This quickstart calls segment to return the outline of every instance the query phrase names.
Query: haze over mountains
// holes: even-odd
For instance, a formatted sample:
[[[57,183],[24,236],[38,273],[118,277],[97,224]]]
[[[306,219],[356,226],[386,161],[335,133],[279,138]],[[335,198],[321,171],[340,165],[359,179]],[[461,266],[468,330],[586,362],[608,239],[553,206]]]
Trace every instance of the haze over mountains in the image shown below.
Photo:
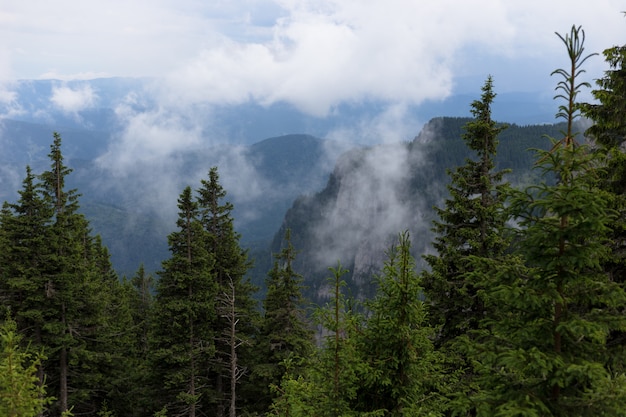
[[[82,194],[81,205],[96,233],[102,234],[104,243],[109,247],[114,265],[120,273],[130,274],[143,262],[150,271],[159,269],[161,260],[167,256],[166,236],[174,227],[177,197],[186,184],[196,188],[211,166],[217,165],[229,200],[235,204],[234,217],[244,245],[262,252],[279,230],[287,211],[299,196],[322,192],[334,169],[336,178],[342,167],[356,155],[361,155],[371,167],[387,167],[387,176],[408,175],[395,169],[407,163],[403,147],[416,136],[427,121],[438,116],[469,116],[470,103],[479,96],[479,85],[475,94],[453,96],[441,102],[428,102],[416,107],[397,107],[379,102],[344,104],[323,118],[306,115],[285,103],[264,107],[254,103],[205,107],[179,107],[160,104],[158,85],[151,79],[110,78],[87,81],[26,80],[15,83],[1,104],[0,142],[3,147],[0,174],[2,200],[14,200],[28,163],[38,173],[45,167],[53,130],[61,132],[66,163],[75,170],[70,179]],[[496,119],[521,125],[554,122],[554,105],[550,97],[527,93],[508,93],[497,96],[493,113]],[[371,178],[380,197],[389,191],[383,178]],[[357,208],[361,205],[357,197],[367,195],[355,189],[344,198]],[[390,212],[389,219],[400,222],[405,216]],[[352,152],[341,159],[343,164],[335,168],[335,162],[346,150]],[[265,265],[266,259],[258,263],[260,269]]]

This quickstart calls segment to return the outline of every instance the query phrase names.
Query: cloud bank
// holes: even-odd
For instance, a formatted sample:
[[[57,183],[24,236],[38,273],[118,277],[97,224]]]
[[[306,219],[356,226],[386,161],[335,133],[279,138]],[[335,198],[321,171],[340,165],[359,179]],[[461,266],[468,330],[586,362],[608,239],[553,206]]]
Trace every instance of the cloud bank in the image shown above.
[[[96,105],[98,99],[97,95],[89,85],[87,84],[74,89],[67,86],[57,86],[52,89],[50,100],[53,106],[65,113],[76,114],[81,111],[92,108]]]
[[[60,0],[53,3],[40,0],[7,4],[0,16],[0,78],[83,77],[89,75],[165,77],[168,82],[163,85],[168,94],[186,102],[233,104],[252,101],[267,105],[281,101],[289,102],[305,112],[321,117],[334,111],[339,103],[378,100],[393,103],[418,104],[428,99],[444,99],[465,77],[477,77],[482,81],[491,73],[502,88],[541,89],[550,84],[549,73],[567,59],[554,32],[566,33],[573,24],[582,25],[588,34],[588,50],[594,53],[623,42],[623,3],[618,0],[575,1],[569,0],[511,2],[504,0],[481,0],[428,2],[408,0],[240,0],[205,2],[186,0],[90,1]],[[588,71],[597,75],[603,64],[598,59]]]

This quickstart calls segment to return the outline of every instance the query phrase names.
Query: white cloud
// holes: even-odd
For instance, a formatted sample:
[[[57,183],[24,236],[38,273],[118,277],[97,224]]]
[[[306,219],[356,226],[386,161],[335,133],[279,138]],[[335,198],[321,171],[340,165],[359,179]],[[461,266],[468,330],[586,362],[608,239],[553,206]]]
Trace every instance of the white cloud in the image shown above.
[[[67,86],[59,86],[53,87],[50,100],[55,107],[66,113],[75,114],[83,110],[93,108],[97,102],[98,96],[88,84],[86,84],[76,88],[72,88]]]
[[[548,74],[567,59],[554,32],[567,32],[572,24],[583,25],[588,35],[588,51],[597,53],[610,46],[623,43],[623,3],[619,0],[565,0],[516,2],[503,0],[444,0],[433,2],[401,0],[219,0],[208,2],[193,0],[95,0],[88,2],[73,0],[13,2],[0,0],[0,48],[3,65],[0,74],[20,78],[52,77],[62,79],[96,76],[168,76],[170,95],[184,101],[234,104],[253,100],[263,104],[286,101],[311,114],[323,116],[340,103],[379,99],[388,102],[419,103],[428,98],[443,98],[454,90],[461,77],[475,77],[483,81],[488,74],[494,74],[497,85],[506,89],[543,89],[554,84]],[[594,78],[603,68],[602,59],[589,63],[589,75]]]
[[[594,2],[507,2],[494,0],[419,2],[403,0],[375,1],[352,0],[300,1],[283,0],[277,2],[286,13],[272,27],[273,38],[259,41],[240,41],[226,37],[200,50],[195,57],[183,63],[169,75],[167,86],[185,101],[235,104],[252,100],[265,104],[285,101],[312,115],[324,117],[340,103],[376,100],[392,103],[418,104],[428,99],[442,99],[451,93],[457,80],[463,77],[476,77],[482,81],[491,73],[504,89],[540,90],[552,85],[549,72],[567,62],[563,47],[553,32],[566,33],[573,23],[583,25],[587,33],[588,52],[600,51],[619,40],[622,25],[618,2],[609,0]],[[596,76],[600,73],[601,61],[593,64],[589,73]]]

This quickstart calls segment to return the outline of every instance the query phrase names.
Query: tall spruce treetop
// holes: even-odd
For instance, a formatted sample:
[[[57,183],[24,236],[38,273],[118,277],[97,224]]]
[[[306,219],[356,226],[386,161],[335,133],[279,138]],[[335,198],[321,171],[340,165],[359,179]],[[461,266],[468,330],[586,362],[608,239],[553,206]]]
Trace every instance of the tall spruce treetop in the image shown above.
[[[244,275],[251,266],[246,249],[242,249],[239,243],[240,235],[234,230],[233,207],[232,203],[222,201],[227,194],[220,183],[217,167],[211,167],[208,180],[201,180],[201,187],[197,190],[200,221],[207,235],[206,249],[213,257],[215,262],[212,268],[213,276],[217,284],[219,294],[230,294],[235,300],[235,314],[242,319],[237,326],[237,338],[243,344],[238,353],[238,366],[244,368],[248,367],[250,359],[249,339],[256,336],[258,321],[257,303],[253,296],[256,289]],[[231,356],[231,347],[228,340],[224,335],[230,333],[231,326],[221,312],[217,310],[217,317],[213,324],[215,333],[218,337],[216,341],[216,355],[213,368],[217,396],[215,408],[217,417],[226,416],[226,404],[232,404],[233,393],[229,392],[231,370],[230,366]],[[223,307],[218,305],[218,310]]]
[[[502,211],[504,196],[499,188],[504,172],[495,172],[495,157],[499,134],[505,127],[496,123],[491,117],[491,107],[494,97],[492,77],[489,77],[483,86],[481,100],[473,101],[471,111],[475,119],[466,124],[463,139],[478,158],[466,160],[466,164],[449,173],[452,181],[448,187],[451,196],[445,201],[445,208],[435,208],[440,220],[434,222],[435,241],[433,245],[438,254],[424,256],[432,271],[424,274],[423,284],[426,296],[431,305],[430,314],[432,323],[442,326],[437,342],[443,344],[477,326],[477,321],[482,317],[483,307],[472,285],[463,278],[468,268],[467,257],[471,255],[482,256],[498,256],[506,246],[501,233],[505,220]]]
[[[163,266],[158,283],[155,310],[155,344],[156,351],[153,356],[154,366],[158,379],[160,407],[165,406],[172,412],[193,417],[203,408],[210,409],[210,383],[207,379],[206,371],[213,354],[215,333],[211,325],[216,319],[215,302],[218,292],[212,271],[215,260],[206,247],[208,237],[200,222],[197,202],[193,199],[191,187],[185,187],[178,200],[179,216],[177,222],[178,230],[168,235],[171,257],[163,262]]]
[[[255,377],[259,379],[265,388],[266,400],[265,409],[269,408],[272,397],[269,390],[270,385],[279,386],[286,371],[286,359],[292,363],[296,363],[308,357],[313,351],[314,345],[312,325],[307,321],[302,294],[302,276],[294,271],[293,264],[297,253],[291,243],[289,228],[285,233],[285,247],[275,257],[274,267],[269,271],[266,281],[267,293],[263,303],[264,312],[258,346],[262,353],[262,362],[254,369]],[[298,377],[297,368],[290,370],[292,376]]]
[[[1,298],[4,305],[12,310],[20,330],[24,331],[37,347],[41,347],[41,332],[45,319],[41,311],[46,298],[44,292],[38,289],[44,288],[47,277],[44,272],[46,266],[50,261],[49,235],[52,211],[42,198],[35,176],[27,166],[22,190],[18,191],[20,199],[14,204],[5,203],[0,218],[0,231],[3,241],[3,249],[0,253],[2,268],[2,279],[0,283]]]
[[[560,140],[553,139],[552,151],[538,151],[538,164],[544,173],[544,182],[512,193],[510,200],[512,216],[517,220],[515,254],[498,260],[475,258],[475,273],[486,304],[491,307],[469,345],[468,357],[472,358],[482,391],[473,397],[476,402],[479,416],[572,416],[625,415],[626,377],[621,370],[607,366],[611,352],[607,348],[607,339],[612,330],[626,328],[626,317],[619,312],[626,301],[624,289],[610,281],[600,266],[600,261],[607,255],[606,240],[613,217],[607,205],[607,194],[597,187],[598,162],[585,146],[576,146],[572,120],[578,115],[574,98],[583,84],[577,81],[583,57],[583,31],[574,26],[568,35],[560,36],[567,48],[572,71],[554,71],[564,78],[559,84],[566,93],[557,95],[568,103],[560,107],[558,115],[568,119],[568,129]]]
[[[59,217],[65,213],[70,214],[76,211],[78,207],[78,195],[75,189],[69,190],[65,190],[65,179],[73,170],[64,165],[64,159],[61,149],[61,137],[58,132],[53,132],[53,143],[50,148],[49,156],[51,163],[50,169],[40,175],[45,189],[45,194],[53,204],[58,221],[60,221]]]
[[[229,277],[234,279],[241,278],[246,273],[250,266],[246,251],[242,250],[239,244],[240,235],[234,229],[232,214],[233,207],[232,203],[221,201],[226,197],[226,192],[220,183],[217,167],[212,167],[209,172],[209,180],[201,179],[201,186],[198,190],[198,201],[202,223],[205,229],[209,234],[209,250],[214,254],[216,261],[216,279],[220,285],[228,282]]]

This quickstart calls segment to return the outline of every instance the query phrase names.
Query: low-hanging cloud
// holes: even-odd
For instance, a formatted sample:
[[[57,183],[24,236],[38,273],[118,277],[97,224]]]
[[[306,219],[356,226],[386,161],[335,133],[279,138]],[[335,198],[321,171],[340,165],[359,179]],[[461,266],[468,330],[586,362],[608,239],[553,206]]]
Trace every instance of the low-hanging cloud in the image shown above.
[[[75,88],[64,85],[56,86],[52,89],[50,100],[53,106],[65,113],[70,114],[76,114],[81,111],[93,108],[97,104],[98,97],[96,93],[89,84],[84,84]]]

